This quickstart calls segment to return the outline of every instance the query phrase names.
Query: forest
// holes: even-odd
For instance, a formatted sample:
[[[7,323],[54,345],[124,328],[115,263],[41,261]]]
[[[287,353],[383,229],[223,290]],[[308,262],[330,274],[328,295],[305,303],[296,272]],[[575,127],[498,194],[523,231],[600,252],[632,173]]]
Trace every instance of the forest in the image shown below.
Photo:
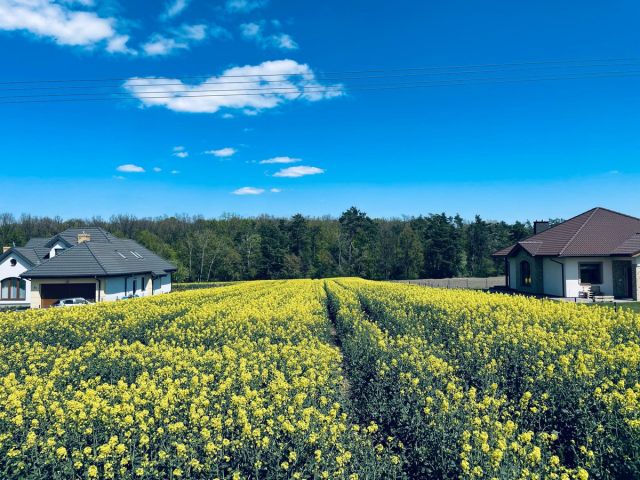
[[[227,214],[215,219],[187,215],[141,218],[128,215],[115,215],[107,220],[98,217],[87,219],[67,219],[24,215],[17,217],[9,213],[0,214],[0,244],[22,246],[29,238],[52,236],[70,227],[99,226],[117,236],[131,238],[175,264],[178,268],[175,279],[183,282],[350,276],[377,279],[445,278],[462,276],[483,277],[503,274],[504,262],[491,258],[492,252],[529,236],[533,230],[529,221],[511,223],[486,220],[477,215],[472,221],[443,213],[388,219],[372,218],[356,207],[351,207],[337,218],[329,217],[313,218],[297,214],[288,219],[265,216],[248,218]]]

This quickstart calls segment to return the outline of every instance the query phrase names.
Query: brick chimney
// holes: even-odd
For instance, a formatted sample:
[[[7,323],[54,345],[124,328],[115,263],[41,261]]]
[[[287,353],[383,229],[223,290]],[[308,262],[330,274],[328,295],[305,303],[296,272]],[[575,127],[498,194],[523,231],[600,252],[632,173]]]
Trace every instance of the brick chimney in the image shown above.
[[[84,232],[79,234],[78,234],[77,238],[78,242],[78,244],[85,242],[87,242],[91,240],[91,235]]]
[[[9,246],[3,246],[2,251],[3,255],[5,253],[13,247]]]
[[[550,223],[547,221],[534,221],[534,234],[537,234],[542,232],[550,228]]]

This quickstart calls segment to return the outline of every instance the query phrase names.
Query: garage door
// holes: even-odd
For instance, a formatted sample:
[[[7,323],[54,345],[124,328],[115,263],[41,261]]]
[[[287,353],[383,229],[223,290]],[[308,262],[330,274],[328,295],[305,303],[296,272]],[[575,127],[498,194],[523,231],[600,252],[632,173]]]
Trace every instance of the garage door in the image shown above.
[[[45,308],[50,306],[60,299],[66,298],[81,297],[91,301],[95,301],[96,287],[96,283],[81,283],[77,284],[41,284],[41,299],[42,307]]]

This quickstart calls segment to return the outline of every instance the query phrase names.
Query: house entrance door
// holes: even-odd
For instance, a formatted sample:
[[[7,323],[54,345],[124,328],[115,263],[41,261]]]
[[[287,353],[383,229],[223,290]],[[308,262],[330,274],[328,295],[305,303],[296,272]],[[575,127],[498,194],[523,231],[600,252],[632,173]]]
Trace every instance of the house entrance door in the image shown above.
[[[613,260],[613,284],[614,296],[618,298],[627,298],[631,297],[632,287],[632,266],[631,261],[623,261]]]

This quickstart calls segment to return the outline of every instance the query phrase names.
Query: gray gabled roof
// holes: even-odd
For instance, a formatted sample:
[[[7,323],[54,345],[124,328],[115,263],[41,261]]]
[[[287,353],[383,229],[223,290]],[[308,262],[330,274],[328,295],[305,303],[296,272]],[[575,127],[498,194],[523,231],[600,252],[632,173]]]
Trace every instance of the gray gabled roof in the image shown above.
[[[21,275],[25,278],[80,277],[113,276],[146,273],[161,276],[176,270],[176,267],[134,241],[126,239],[119,239],[101,229],[93,227],[66,230],[48,241],[46,245],[53,245],[61,239],[70,244],[75,237],[75,243],[52,258],[43,260]],[[80,232],[91,235],[91,240],[81,243],[77,243],[77,236]]]
[[[52,237],[46,242],[45,246],[51,247],[61,240],[69,246],[78,245],[78,235],[82,234],[86,234],[90,235],[91,241],[97,243],[106,243],[118,238],[110,234],[110,233],[99,227],[82,227],[78,228],[70,228]]]
[[[30,248],[43,247],[50,239],[51,238],[47,238],[36,237],[29,239],[29,240],[25,245],[26,248]]]
[[[38,255],[38,253],[35,248],[21,247],[14,247],[13,250],[20,254],[29,261],[32,265],[36,265],[40,262],[42,257]]]

